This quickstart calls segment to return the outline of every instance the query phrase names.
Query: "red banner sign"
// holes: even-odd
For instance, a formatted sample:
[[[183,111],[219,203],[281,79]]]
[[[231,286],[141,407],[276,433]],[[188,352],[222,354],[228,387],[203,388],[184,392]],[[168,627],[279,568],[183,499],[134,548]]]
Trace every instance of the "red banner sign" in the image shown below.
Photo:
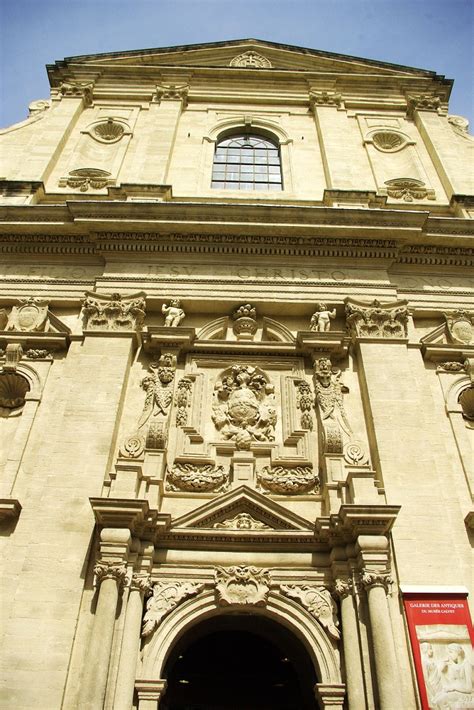
[[[472,657],[472,648],[474,641],[474,635],[466,595],[456,593],[450,594],[422,593],[404,593],[404,603],[412,649],[414,657],[418,683],[423,710],[460,710],[474,707],[474,695]]]

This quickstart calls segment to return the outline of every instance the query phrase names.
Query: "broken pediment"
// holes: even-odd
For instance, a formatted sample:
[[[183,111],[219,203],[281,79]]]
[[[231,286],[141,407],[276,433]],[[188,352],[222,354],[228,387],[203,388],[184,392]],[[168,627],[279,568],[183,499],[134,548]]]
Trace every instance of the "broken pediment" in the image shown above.
[[[367,59],[289,45],[254,39],[244,39],[220,42],[87,55],[69,57],[58,64],[124,66],[203,67],[224,67],[238,71],[243,69],[276,70],[296,70],[312,72],[327,72],[359,74],[380,74],[392,76],[409,75],[434,76],[434,72]],[[54,72],[54,67],[49,67],[50,72]]]
[[[310,533],[313,527],[311,523],[259,493],[245,486],[239,488],[222,495],[172,522],[171,530],[187,528],[206,530],[246,532],[253,533],[254,531],[263,532],[285,531]]]

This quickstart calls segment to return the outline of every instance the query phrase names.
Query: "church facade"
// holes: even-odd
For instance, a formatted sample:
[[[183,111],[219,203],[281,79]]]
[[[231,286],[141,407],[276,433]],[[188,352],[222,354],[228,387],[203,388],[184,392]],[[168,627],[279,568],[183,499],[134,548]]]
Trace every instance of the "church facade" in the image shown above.
[[[1,707],[16,710],[344,710],[386,710],[473,707],[469,594],[472,588],[474,375],[474,145],[465,118],[448,114],[452,81],[431,71],[256,40],[238,41],[72,57],[48,66],[52,97],[31,103],[28,119],[1,131],[0,208],[0,508],[2,576]]]

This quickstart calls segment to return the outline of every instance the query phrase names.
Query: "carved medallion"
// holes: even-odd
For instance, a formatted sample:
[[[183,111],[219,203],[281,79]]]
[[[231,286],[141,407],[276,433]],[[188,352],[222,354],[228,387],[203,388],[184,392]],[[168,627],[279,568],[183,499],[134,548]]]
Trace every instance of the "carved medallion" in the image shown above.
[[[19,301],[19,305],[13,306],[8,318],[8,322],[5,328],[8,331],[33,332],[43,332],[47,331],[49,325],[48,314],[48,309],[49,301],[45,301],[41,299],[31,297],[27,299]]]
[[[142,631],[142,637],[148,637],[157,627],[161,623],[162,619],[183,601],[198,594],[205,586],[199,583],[172,581],[163,581],[155,584],[153,588],[153,594],[147,602]]]
[[[266,58],[260,54],[256,52],[252,51],[247,51],[235,57],[230,61],[229,66],[234,67],[247,68],[271,68],[272,66],[271,62]]]
[[[166,489],[170,491],[203,492],[221,492],[227,488],[229,481],[229,475],[225,471],[223,466],[215,466],[211,464],[175,463],[168,471],[166,482]]]
[[[261,489],[266,492],[282,495],[292,495],[306,493],[318,493],[320,480],[318,476],[311,466],[298,466],[289,468],[281,466],[267,466],[257,473],[257,480]]]
[[[461,343],[467,345],[474,343],[474,320],[473,315],[463,310],[455,310],[457,311],[449,312],[444,314],[449,334],[453,342]]]
[[[270,578],[269,571],[260,569],[256,567],[236,566],[226,568],[218,567],[215,572],[216,590],[218,603],[223,606],[230,606],[235,605],[242,606],[265,606],[267,601],[269,590]]]
[[[326,630],[330,637],[336,640],[340,640],[339,623],[337,615],[337,607],[329,591],[324,588],[318,588],[308,585],[301,586],[291,585],[282,585],[280,589],[282,593],[290,598],[297,600]]]
[[[233,518],[221,522],[215,523],[213,527],[217,529],[246,530],[258,530],[271,529],[269,526],[262,522],[255,519],[248,513],[242,513],[244,512],[238,514]]]
[[[249,449],[253,441],[273,441],[275,434],[276,413],[273,395],[274,389],[264,374],[257,368],[246,365],[235,365],[224,373],[221,379],[215,386],[213,410],[212,415],[213,422],[224,438],[235,442],[237,449]]]

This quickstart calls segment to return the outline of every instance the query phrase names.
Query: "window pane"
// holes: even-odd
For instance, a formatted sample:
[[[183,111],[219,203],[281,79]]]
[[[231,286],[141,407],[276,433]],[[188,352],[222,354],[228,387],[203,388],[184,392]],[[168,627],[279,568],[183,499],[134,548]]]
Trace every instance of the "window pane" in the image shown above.
[[[281,181],[281,179],[279,175],[270,174],[268,178],[270,183],[276,182],[280,183]]]
[[[275,173],[280,174],[280,166],[278,165],[269,165],[268,167],[268,171],[271,173]]]
[[[231,136],[231,137],[221,141],[216,145],[212,175],[212,187],[229,189],[252,190],[281,190],[281,167],[278,146],[261,136],[249,135]]]
[[[225,183],[223,182],[213,181],[212,183],[212,187],[215,188],[223,189],[225,185]]]

